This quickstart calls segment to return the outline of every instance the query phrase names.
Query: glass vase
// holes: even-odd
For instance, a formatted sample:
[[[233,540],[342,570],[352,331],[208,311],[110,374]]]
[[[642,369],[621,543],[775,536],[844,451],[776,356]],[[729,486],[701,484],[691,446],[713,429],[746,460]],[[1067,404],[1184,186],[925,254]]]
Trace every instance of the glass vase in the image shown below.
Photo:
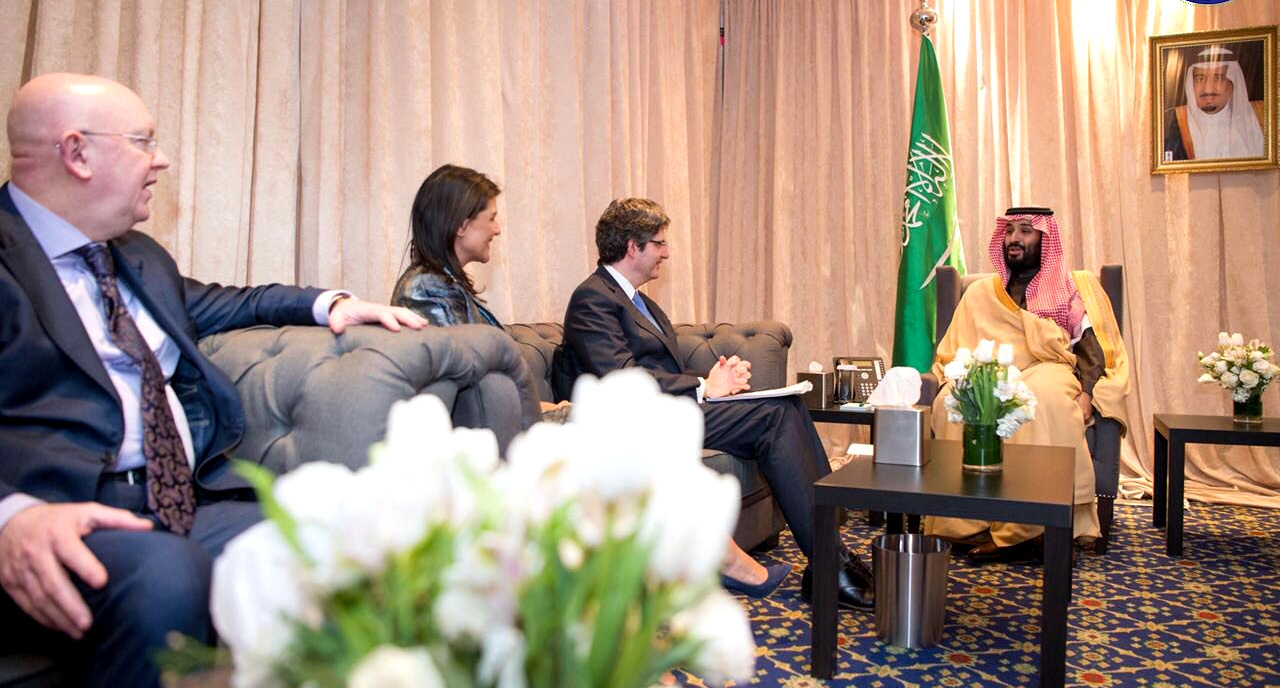
[[[977,424],[965,423],[963,429],[963,453],[962,464],[965,471],[989,473],[1001,471],[1003,458],[1002,451],[1003,446],[1002,441],[996,431],[996,424]]]
[[[1241,402],[1233,400],[1233,422],[1237,424],[1241,424],[1245,425],[1261,423],[1262,415],[1262,399],[1261,394],[1253,394],[1245,401]]]

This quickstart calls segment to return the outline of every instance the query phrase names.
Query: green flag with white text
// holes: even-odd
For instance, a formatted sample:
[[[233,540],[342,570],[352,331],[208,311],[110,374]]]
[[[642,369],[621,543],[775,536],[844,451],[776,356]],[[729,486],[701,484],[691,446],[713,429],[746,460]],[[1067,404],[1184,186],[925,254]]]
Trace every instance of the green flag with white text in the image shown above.
[[[937,308],[935,270],[942,265],[954,266],[963,276],[965,269],[963,249],[956,226],[956,201],[947,113],[936,57],[929,36],[922,36],[916,85],[901,229],[901,251],[898,277],[893,356],[893,365],[911,367],[925,373],[930,368],[936,343],[935,330]]]

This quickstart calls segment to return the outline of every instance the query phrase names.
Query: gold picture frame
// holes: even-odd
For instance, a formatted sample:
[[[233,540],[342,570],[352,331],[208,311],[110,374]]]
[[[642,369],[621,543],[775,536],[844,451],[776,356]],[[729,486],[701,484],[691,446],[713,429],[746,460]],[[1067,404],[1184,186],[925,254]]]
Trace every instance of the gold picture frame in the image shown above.
[[[1217,172],[1280,167],[1278,149],[1277,99],[1280,92],[1277,57],[1280,26],[1268,26],[1151,37],[1152,129],[1152,173]],[[1201,150],[1194,149],[1197,133],[1201,138]],[[1242,79],[1245,93],[1234,85]]]

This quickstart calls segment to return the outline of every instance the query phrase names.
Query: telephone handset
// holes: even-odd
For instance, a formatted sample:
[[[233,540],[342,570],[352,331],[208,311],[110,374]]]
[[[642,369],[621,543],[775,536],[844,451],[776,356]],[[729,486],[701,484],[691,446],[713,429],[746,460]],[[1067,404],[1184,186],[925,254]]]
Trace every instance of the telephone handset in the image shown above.
[[[883,360],[877,357],[864,357],[841,356],[832,358],[837,371],[837,380],[836,389],[838,402],[851,402],[864,403],[885,375]]]

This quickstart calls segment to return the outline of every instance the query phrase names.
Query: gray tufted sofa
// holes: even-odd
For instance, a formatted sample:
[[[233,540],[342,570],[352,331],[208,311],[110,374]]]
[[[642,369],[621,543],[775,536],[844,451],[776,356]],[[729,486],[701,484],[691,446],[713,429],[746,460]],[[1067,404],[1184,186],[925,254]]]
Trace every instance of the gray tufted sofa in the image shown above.
[[[203,352],[234,380],[246,409],[247,431],[234,456],[260,463],[277,472],[285,472],[306,461],[321,459],[358,467],[365,463],[369,445],[383,437],[390,404],[425,392],[438,396],[451,409],[454,426],[492,428],[503,452],[511,439],[538,418],[537,402],[528,391],[531,386],[527,369],[512,341],[485,324],[392,333],[372,326],[353,328],[337,337],[320,327],[256,327],[210,336],[199,343]]]
[[[771,321],[735,324],[681,324],[675,326],[684,370],[709,371],[720,355],[737,355],[752,362],[752,386],[759,390],[787,385],[787,366],[792,333],[784,323]],[[753,461],[715,450],[703,450],[703,462],[717,471],[734,475],[740,482],[742,489],[742,508],[734,537],[740,546],[748,550],[761,546],[771,546],[785,524],[768,487]],[[540,400],[553,401],[551,374],[555,351],[564,338],[560,323],[509,324],[506,328],[518,344],[528,366]]]
[[[338,338],[322,327],[255,327],[210,336],[200,342],[201,350],[234,381],[245,406],[246,434],[233,454],[282,473],[310,460],[326,460],[357,467],[366,461],[368,446],[383,437],[390,404],[425,392],[439,396],[452,411],[454,425],[494,429],[503,452],[512,438],[539,418],[537,399],[551,400],[550,371],[555,349],[562,339],[559,323],[508,326],[511,338],[484,324],[393,333],[371,326],[352,328]],[[676,326],[684,367],[708,371],[719,355],[739,355],[753,362],[753,387],[764,388],[785,385],[791,332],[782,322]],[[704,462],[719,471],[736,475],[743,487],[743,505],[735,538],[747,550],[773,540],[784,525],[770,492],[753,463],[720,452],[704,451]],[[63,685],[65,678],[49,657],[0,651],[0,686],[42,687]]]
[[[233,453],[236,457],[258,462],[280,473],[307,461],[326,460],[357,467],[365,464],[368,447],[385,435],[387,413],[393,402],[427,392],[440,397],[451,410],[455,426],[493,428],[503,452],[511,439],[538,418],[538,408],[528,370],[513,340],[486,324],[393,333],[374,326],[355,327],[336,337],[323,327],[254,327],[211,336],[200,341],[201,350],[235,382],[245,407],[246,425],[243,441]],[[30,688],[65,685],[66,678],[49,657],[0,651],[0,686]]]

